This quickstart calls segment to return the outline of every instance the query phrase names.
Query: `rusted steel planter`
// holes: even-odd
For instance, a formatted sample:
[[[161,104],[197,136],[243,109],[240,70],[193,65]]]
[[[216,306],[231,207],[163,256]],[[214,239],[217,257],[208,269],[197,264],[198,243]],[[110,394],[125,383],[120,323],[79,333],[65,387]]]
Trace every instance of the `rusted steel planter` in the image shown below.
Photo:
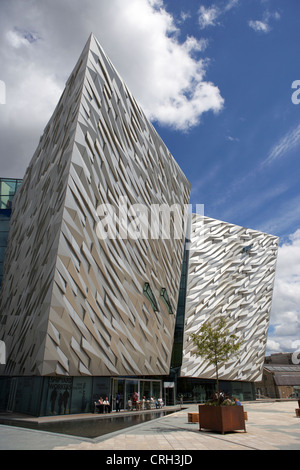
[[[223,434],[227,432],[238,430],[244,430],[246,433],[245,418],[244,413],[243,406],[223,406],[203,405],[199,405],[199,430],[203,429],[207,429],[219,432]]]

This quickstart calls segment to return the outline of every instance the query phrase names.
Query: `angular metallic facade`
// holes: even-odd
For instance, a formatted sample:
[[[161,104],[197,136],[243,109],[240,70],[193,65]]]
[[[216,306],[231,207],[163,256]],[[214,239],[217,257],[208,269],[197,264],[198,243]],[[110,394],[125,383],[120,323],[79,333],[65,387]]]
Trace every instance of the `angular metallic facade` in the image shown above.
[[[95,37],[91,35],[67,83],[61,98],[46,128],[13,202],[0,303],[0,340],[5,342],[7,355],[5,367],[0,366],[0,374],[8,376],[82,376],[101,377],[162,376],[169,375],[173,348],[174,371],[180,370],[180,377],[215,379],[214,368],[195,356],[190,337],[206,321],[226,317],[230,331],[245,340],[240,355],[223,364],[219,371],[220,379],[231,381],[254,381],[260,379],[264,359],[273,289],[278,241],[277,237],[198,215],[192,215],[191,232],[186,233],[190,185],[185,176],[103,51]],[[150,218],[161,209],[174,220],[180,211],[180,230],[176,233],[158,233],[163,218]],[[185,235],[191,239],[184,253]]]
[[[95,37],[91,35],[45,130],[14,201],[5,267],[5,275],[1,297],[0,338],[5,341],[8,355],[4,375],[65,375],[70,376],[161,375],[169,373],[175,323],[177,302],[183,254],[186,218],[183,222],[182,236],[166,238],[116,236],[98,237],[103,206],[116,210],[117,227],[121,227],[124,221],[118,212],[121,197],[126,210],[136,204],[148,208],[161,205],[183,207],[189,203],[190,184],[101,48]],[[139,225],[132,230],[138,232]]]
[[[244,341],[238,356],[233,357],[220,367],[219,376],[221,380],[250,381],[260,380],[264,361],[274,280],[278,246],[278,238],[267,234],[210,218],[193,214],[190,234],[188,274],[181,377],[199,377],[209,379],[216,378],[214,366],[210,365],[203,359],[194,355],[194,348],[190,338],[191,333],[196,333],[204,322],[225,318],[230,332],[235,334]]]

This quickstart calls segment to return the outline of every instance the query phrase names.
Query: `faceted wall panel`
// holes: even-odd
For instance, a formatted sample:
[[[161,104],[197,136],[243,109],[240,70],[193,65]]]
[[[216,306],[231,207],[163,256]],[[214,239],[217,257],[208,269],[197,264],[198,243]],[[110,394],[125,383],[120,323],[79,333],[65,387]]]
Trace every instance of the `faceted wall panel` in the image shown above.
[[[5,374],[67,375],[151,375],[168,373],[173,341],[176,309],[183,253],[186,218],[182,218],[182,236],[170,238],[145,236],[140,218],[135,215],[145,209],[148,215],[152,206],[183,207],[189,202],[190,184],[92,34],[69,80],[59,103],[45,130],[14,203],[1,303],[1,338],[6,342],[8,357]],[[112,211],[117,230],[116,236],[99,236],[106,207]],[[127,227],[132,229],[128,237],[124,232]],[[137,212],[129,212],[134,204]]]
[[[278,241],[277,237],[224,222],[193,214],[191,228],[185,324],[181,377],[215,378],[215,369],[202,358],[193,355],[194,348],[189,336],[193,333],[197,333],[202,324],[207,321],[213,321],[222,317],[226,319],[230,332],[235,334],[244,341],[239,356],[233,357],[219,369],[220,379],[251,381],[259,380],[264,360],[272,296],[276,262]]]

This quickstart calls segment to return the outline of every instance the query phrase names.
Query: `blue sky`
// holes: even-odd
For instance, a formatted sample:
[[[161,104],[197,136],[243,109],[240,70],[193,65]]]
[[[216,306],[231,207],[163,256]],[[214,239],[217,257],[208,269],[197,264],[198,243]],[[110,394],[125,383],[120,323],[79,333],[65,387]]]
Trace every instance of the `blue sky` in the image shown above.
[[[299,308],[300,272],[300,245],[299,241],[300,213],[300,104],[296,104],[300,95],[292,85],[300,76],[300,31],[299,26],[300,2],[276,0],[264,1],[242,0],[226,10],[230,2],[224,1],[187,2],[186,19],[180,33],[206,39],[209,43],[201,55],[209,58],[206,79],[218,86],[224,103],[220,113],[208,113],[201,116],[201,123],[183,134],[157,127],[160,134],[192,183],[191,203],[204,203],[206,215],[278,236],[280,245],[268,343],[268,353],[300,349],[300,312]],[[182,9],[182,1],[166,1],[167,8],[180,16]]]
[[[6,104],[0,106],[0,122],[1,176],[22,178],[44,128],[57,103],[66,81],[76,62],[90,33],[94,33],[192,184],[191,204],[204,204],[205,214],[211,217],[280,236],[280,247],[268,347],[268,352],[300,350],[300,160],[300,104],[296,104],[297,92],[291,85],[300,78],[299,62],[300,44],[300,0],[137,0],[44,0],[0,0],[0,80],[6,85]]]
[[[190,16],[185,22],[182,33],[208,39],[208,45],[201,55],[209,58],[206,79],[217,85],[224,100],[223,108],[218,114],[208,113],[201,117],[202,124],[189,130],[185,135],[156,127],[192,183],[192,203],[205,203],[205,213],[212,217],[264,231],[286,238],[299,227],[300,211],[299,177],[300,173],[300,107],[292,103],[292,82],[300,77],[299,62],[300,50],[299,31],[300,3],[287,0],[263,2],[251,0],[243,0],[226,12],[227,1],[215,2],[221,11],[213,24],[199,26],[199,1],[186,2]],[[266,21],[266,30],[256,30],[249,26],[250,21]],[[182,1],[166,1],[167,9],[177,6],[177,16],[182,8]],[[201,2],[208,10],[213,8],[214,2]],[[284,146],[276,152],[276,148],[285,142]]]

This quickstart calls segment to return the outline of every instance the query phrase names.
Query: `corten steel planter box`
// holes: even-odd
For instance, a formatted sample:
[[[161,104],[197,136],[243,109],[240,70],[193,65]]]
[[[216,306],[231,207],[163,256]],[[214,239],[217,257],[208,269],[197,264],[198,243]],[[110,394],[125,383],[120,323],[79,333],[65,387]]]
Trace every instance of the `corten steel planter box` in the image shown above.
[[[207,429],[223,433],[238,430],[243,430],[246,432],[245,420],[243,406],[225,406],[203,405],[199,405],[199,430],[203,429]]]

